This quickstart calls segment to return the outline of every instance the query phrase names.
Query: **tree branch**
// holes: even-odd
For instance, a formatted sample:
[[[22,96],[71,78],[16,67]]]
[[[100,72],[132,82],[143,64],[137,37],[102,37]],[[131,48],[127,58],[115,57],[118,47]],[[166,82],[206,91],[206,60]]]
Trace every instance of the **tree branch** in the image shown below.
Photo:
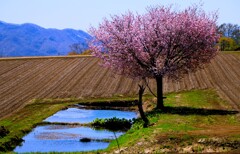
[[[150,87],[149,86],[149,85],[146,78],[143,79],[143,80],[148,88],[150,92],[151,92],[154,97],[157,97],[156,94],[154,94]]]

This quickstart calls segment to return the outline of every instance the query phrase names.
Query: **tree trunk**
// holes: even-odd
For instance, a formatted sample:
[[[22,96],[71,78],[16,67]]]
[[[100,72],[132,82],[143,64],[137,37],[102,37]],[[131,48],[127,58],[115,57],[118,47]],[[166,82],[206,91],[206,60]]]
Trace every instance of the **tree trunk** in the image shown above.
[[[145,88],[143,86],[139,85],[139,97],[138,106],[139,112],[141,117],[144,122],[144,127],[147,127],[149,123],[149,121],[145,115],[142,107],[142,96],[144,92]]]
[[[161,76],[159,76],[154,79],[156,79],[157,87],[157,104],[156,108],[159,109],[163,110],[164,109],[163,98],[164,100],[163,93],[163,77]]]

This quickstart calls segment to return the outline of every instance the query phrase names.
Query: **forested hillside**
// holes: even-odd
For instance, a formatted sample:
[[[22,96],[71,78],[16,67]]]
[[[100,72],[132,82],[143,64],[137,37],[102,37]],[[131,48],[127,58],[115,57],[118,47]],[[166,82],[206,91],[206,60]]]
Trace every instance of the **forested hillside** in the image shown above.
[[[59,30],[57,29],[46,29],[37,25],[28,23],[19,25],[17,24],[11,24],[0,21],[0,57],[5,57],[28,56],[47,56],[62,55],[66,55],[71,51],[70,46],[75,43],[77,43],[81,45],[82,50],[86,50],[88,47],[87,43],[91,38],[91,36],[85,32],[80,30],[68,29]]]

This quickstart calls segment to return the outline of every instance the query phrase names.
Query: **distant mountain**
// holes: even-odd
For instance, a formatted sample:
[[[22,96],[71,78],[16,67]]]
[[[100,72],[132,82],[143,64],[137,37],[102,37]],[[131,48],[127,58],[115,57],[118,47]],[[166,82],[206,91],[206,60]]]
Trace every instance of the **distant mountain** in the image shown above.
[[[69,46],[75,43],[80,43],[83,49],[84,50],[88,48],[87,41],[93,38],[89,34],[81,30],[67,29],[60,30],[56,29],[46,29],[34,24],[30,24],[28,23],[19,25],[17,24],[11,24],[0,21],[0,57],[25,56],[46,56],[63,55],[67,55],[70,50]]]

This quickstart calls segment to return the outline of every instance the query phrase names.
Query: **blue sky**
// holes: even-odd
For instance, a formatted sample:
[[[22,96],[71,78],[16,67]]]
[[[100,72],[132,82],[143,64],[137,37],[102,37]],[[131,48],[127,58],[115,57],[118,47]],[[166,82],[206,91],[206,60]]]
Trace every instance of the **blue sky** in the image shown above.
[[[143,13],[148,6],[153,6],[159,4],[166,5],[171,4],[175,4],[175,6],[180,8],[184,8],[191,5],[195,3],[199,4],[200,0],[5,0],[0,0],[0,20],[5,22],[18,24],[27,23],[34,23],[40,26],[47,28],[55,28],[60,29],[69,28],[80,29],[88,32],[89,27],[92,26],[97,27],[104,17],[108,17],[111,15],[123,13],[129,10],[134,12]],[[240,25],[240,17],[239,12],[240,0],[201,0],[203,4],[203,9],[207,12],[209,12],[218,10],[219,15],[218,24],[225,23],[231,23]]]

